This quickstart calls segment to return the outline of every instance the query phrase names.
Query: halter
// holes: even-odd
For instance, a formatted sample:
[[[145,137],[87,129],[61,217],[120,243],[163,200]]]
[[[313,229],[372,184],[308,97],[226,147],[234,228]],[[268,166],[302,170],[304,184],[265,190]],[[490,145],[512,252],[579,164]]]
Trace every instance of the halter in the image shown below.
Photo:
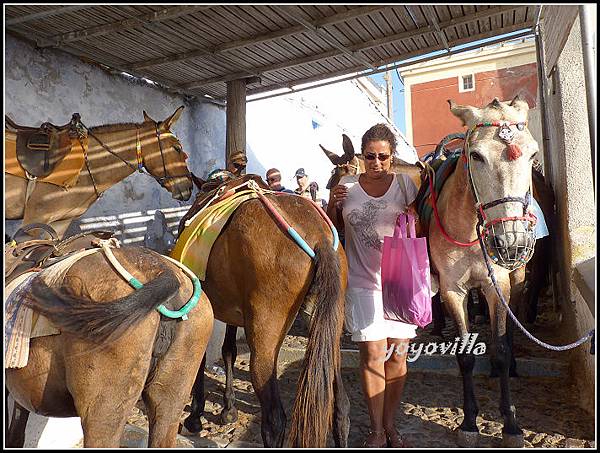
[[[510,127],[516,125],[519,131],[525,130],[526,122],[483,122],[472,126],[467,132],[462,157],[466,167],[470,187],[475,200],[475,205],[478,218],[477,230],[479,237],[483,236],[488,246],[486,249],[493,262],[512,271],[522,266],[530,259],[533,254],[535,242],[535,236],[533,232],[537,219],[529,210],[531,199],[531,184],[524,197],[509,196],[486,203],[481,203],[477,189],[473,181],[470,161],[469,140],[474,130],[480,127],[501,127],[498,135],[501,140],[509,146],[509,154],[517,157],[521,154],[518,146],[513,144],[514,134]],[[498,232],[505,234],[507,230],[507,221],[520,221],[525,223],[525,232],[512,230],[507,232],[517,235],[525,235],[525,246],[512,257],[508,253],[507,248],[494,242]],[[488,220],[484,210],[509,202],[520,202],[523,206],[523,216],[504,217]],[[504,249],[505,253],[498,256],[494,254],[493,249],[499,250]]]
[[[85,130],[87,134],[94,138],[105,150],[122,161],[134,171],[138,171],[151,177],[157,181],[162,187],[165,187],[164,182],[168,179],[172,179],[182,177],[187,177],[191,178],[191,172],[187,172],[180,175],[171,176],[167,174],[166,163],[165,163],[163,147],[161,142],[161,134],[159,130],[160,122],[155,122],[155,131],[162,159],[164,176],[160,177],[155,176],[150,173],[145,165],[142,152],[142,147],[139,135],[139,128],[136,127],[136,152],[137,168],[129,162],[110,149],[110,147],[105,144],[79,119],[76,126],[81,126],[81,131]],[[84,150],[84,156],[86,159],[86,166],[92,180],[97,197],[98,199],[102,194],[98,192],[92,173],[87,162],[87,154]],[[168,131],[162,135],[171,136],[175,135]],[[81,134],[80,136],[80,144],[81,142]]]

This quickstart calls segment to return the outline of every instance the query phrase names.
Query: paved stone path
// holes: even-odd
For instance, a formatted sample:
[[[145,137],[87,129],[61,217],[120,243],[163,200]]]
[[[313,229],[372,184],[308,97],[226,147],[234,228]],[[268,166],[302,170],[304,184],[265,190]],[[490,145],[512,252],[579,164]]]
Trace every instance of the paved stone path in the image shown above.
[[[524,432],[525,447],[569,447],[594,448],[594,415],[583,411],[578,404],[578,391],[566,376],[552,378],[530,377],[511,378],[511,391],[519,423]],[[456,447],[455,430],[462,420],[462,380],[459,376],[410,370],[397,420],[397,428],[415,448]],[[235,368],[235,386],[239,419],[235,424],[221,425],[219,421],[225,378],[219,365],[206,372],[207,400],[202,433],[194,436],[183,433],[178,444],[183,447],[262,447],[260,431],[260,406],[251,386],[249,371],[249,352],[246,344],[240,340]],[[480,409],[477,421],[481,434],[479,447],[497,448],[501,446],[502,420],[499,411],[499,380],[478,375],[475,379],[475,391]],[[349,438],[349,447],[360,447],[368,429],[368,416],[356,368],[343,368],[343,378],[351,403],[351,428]],[[280,390],[289,423],[302,360],[288,362],[280,360],[278,366]],[[560,319],[546,304],[533,332],[544,340],[560,344],[561,340],[557,327]],[[518,357],[561,358],[560,353],[544,350],[526,340],[520,332],[515,335],[515,348]],[[306,345],[306,330],[301,321],[297,321],[285,340],[284,348],[298,348]],[[147,429],[146,417],[137,407],[128,422],[132,425]],[[419,333],[418,341],[441,341],[436,337],[431,337],[427,330]],[[489,327],[477,326],[484,340],[489,339]],[[444,331],[448,339],[453,338],[453,325]],[[348,348],[357,347],[345,337],[343,347]]]

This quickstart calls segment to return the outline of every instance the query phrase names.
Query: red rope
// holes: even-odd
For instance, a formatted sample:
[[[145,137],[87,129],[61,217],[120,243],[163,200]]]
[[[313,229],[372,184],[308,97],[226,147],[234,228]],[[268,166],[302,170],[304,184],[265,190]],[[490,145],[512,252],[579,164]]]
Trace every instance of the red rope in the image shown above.
[[[437,208],[436,196],[434,188],[433,181],[435,173],[432,175],[430,172],[429,179],[429,183],[433,209],[438,226],[442,234],[446,240],[455,245],[462,247],[470,247],[478,243],[478,239],[475,240],[469,243],[465,243],[457,241],[450,237],[446,232],[440,220]]]

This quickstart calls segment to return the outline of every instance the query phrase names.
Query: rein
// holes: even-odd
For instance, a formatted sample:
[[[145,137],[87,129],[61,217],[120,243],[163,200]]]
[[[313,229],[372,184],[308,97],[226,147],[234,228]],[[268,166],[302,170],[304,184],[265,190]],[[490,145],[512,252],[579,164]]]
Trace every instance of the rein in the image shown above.
[[[82,126],[84,128],[88,135],[92,137],[108,152],[119,159],[135,172],[136,170],[140,173],[148,175],[154,179],[164,188],[164,180],[182,177],[191,177],[191,171],[183,174],[171,176],[167,174],[166,166],[159,128],[160,123],[155,121],[155,126],[156,136],[162,159],[164,175],[160,177],[155,176],[148,171],[143,161],[142,149],[141,142],[139,138],[139,128],[136,126],[136,153],[137,167],[133,165],[129,162],[110,149],[110,147],[104,143],[79,119],[77,124]],[[87,152],[83,146],[81,133],[78,137],[84,151],[86,167],[91,178],[97,197],[99,199],[103,193],[99,193],[93,176],[88,163]]]

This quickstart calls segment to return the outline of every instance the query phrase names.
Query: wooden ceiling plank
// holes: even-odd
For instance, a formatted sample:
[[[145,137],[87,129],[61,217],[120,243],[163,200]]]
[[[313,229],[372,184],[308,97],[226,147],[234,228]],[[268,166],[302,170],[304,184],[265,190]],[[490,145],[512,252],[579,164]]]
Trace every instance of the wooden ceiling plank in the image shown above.
[[[59,47],[65,44],[125,30],[141,26],[145,24],[172,19],[198,11],[212,7],[210,6],[192,6],[187,5],[166,8],[161,10],[131,18],[122,20],[104,25],[93,27],[77,31],[58,35],[38,41],[38,46],[42,48],[47,47]]]
[[[302,25],[292,27],[283,29],[250,38],[233,41],[229,41],[209,49],[204,48],[189,52],[184,52],[170,55],[157,59],[148,59],[143,61],[139,61],[130,65],[130,69],[140,69],[152,66],[195,58],[199,58],[208,54],[215,54],[256,44],[263,42],[296,34],[306,30]],[[312,23],[317,27],[323,27],[348,20],[354,17],[358,17],[388,8],[387,6],[366,6],[352,9],[348,11],[319,19]]]
[[[312,78],[290,81],[284,84],[263,87],[247,92],[249,96],[283,88],[289,88],[295,85],[299,85],[323,80],[325,77],[321,75]],[[452,47],[473,42],[490,37],[490,32],[485,32],[476,35],[449,42],[450,46]],[[425,49],[420,49],[401,56],[403,61],[404,60],[417,56],[444,49],[443,45],[438,45]],[[332,73],[326,75],[327,79],[359,72],[365,70],[360,66],[354,66]],[[520,24],[507,28],[502,34],[523,29],[525,25],[530,28],[535,24],[532,19],[525,24]],[[374,63],[379,67],[391,64],[397,63],[399,59],[397,56],[393,58],[379,61]],[[498,42],[510,39],[515,39],[513,36],[496,41]]]
[[[35,20],[41,20],[51,16],[55,16],[84,9],[93,7],[95,5],[74,5],[70,6],[62,6],[41,12],[24,15],[12,18],[5,21],[5,26],[8,27],[19,24]]]

